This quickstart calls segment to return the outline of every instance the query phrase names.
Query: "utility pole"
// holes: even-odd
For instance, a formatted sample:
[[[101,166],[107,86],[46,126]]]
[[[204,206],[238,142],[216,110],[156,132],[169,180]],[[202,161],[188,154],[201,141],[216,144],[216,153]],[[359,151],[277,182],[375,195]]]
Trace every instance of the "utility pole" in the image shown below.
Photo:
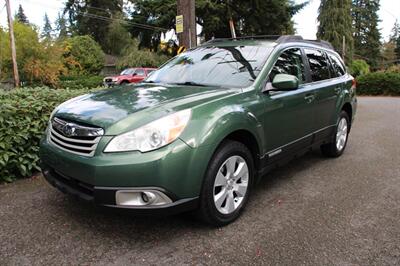
[[[184,29],[182,33],[178,33],[179,45],[185,47],[189,49],[197,46],[196,20],[195,11],[195,0],[177,0],[177,15],[183,15],[183,25]]]
[[[11,0],[5,0],[7,8],[7,12],[9,28],[10,41],[11,51],[12,61],[13,65],[14,85],[15,87],[19,87],[20,82],[19,77],[17,61],[16,56],[15,37],[14,36],[13,21],[11,12],[10,1]]]
[[[343,34],[342,49],[342,55],[343,61],[345,61],[346,51],[346,38]]]
[[[229,21],[229,25],[231,33],[232,38],[235,39],[236,39],[236,33],[233,19],[231,11],[231,6],[230,8],[231,1],[228,1],[228,7]]]

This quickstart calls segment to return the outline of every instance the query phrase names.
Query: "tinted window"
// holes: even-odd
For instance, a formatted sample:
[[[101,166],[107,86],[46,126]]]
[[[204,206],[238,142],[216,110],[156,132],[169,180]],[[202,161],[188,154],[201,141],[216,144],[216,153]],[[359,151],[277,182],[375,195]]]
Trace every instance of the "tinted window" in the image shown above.
[[[325,80],[330,78],[330,74],[329,70],[330,66],[329,62],[326,57],[324,53],[318,50],[306,49],[305,48],[305,52],[307,56],[309,62],[312,80],[313,81],[318,81]]]
[[[270,53],[272,48],[261,46],[212,46],[208,47],[200,47],[181,54],[172,59],[161,68],[153,72],[146,81],[150,82],[171,84],[194,83],[204,85],[227,87],[246,87],[251,85],[259,74],[263,67],[266,60]]]
[[[334,75],[337,77],[343,76],[346,72],[344,67],[341,61],[338,57],[334,55],[328,54],[328,55],[330,59]]]
[[[295,76],[299,79],[300,83],[305,83],[305,77],[304,64],[302,59],[301,50],[299,49],[290,49],[283,52],[278,59],[273,68],[270,75],[270,81],[272,82],[274,78],[277,74],[287,74]]]

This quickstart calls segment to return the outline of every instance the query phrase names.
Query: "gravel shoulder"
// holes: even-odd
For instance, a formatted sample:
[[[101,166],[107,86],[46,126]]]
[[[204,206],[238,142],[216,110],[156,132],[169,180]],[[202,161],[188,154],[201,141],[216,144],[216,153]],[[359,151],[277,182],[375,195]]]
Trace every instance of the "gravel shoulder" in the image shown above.
[[[20,180],[12,184],[0,185],[0,265],[69,265],[73,264],[120,265],[131,264],[135,265],[152,264],[177,265],[196,264],[247,265],[262,264],[297,265],[301,264],[314,265],[400,265],[400,98],[380,97],[360,97],[358,111],[345,154],[337,159],[327,159],[322,157],[319,151],[314,151],[267,175],[255,189],[246,210],[238,221],[224,228],[214,229],[197,222],[188,215],[169,217],[136,217],[128,212],[99,208],[68,197],[50,186],[40,177],[32,179]]]

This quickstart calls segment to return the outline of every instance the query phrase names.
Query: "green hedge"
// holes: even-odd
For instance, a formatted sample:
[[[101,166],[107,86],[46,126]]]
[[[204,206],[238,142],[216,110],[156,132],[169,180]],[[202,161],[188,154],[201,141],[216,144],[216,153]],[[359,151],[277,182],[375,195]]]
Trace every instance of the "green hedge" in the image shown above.
[[[60,78],[59,87],[65,89],[72,89],[70,90],[89,88],[94,88],[99,87],[103,85],[103,77],[101,76],[69,76],[67,77],[62,77]]]
[[[400,96],[400,73],[390,72],[375,72],[359,76],[357,79],[357,94],[362,95],[379,95],[396,96]]]
[[[39,142],[48,123],[49,116],[56,106],[65,101],[76,96],[88,93],[93,90],[88,89],[74,90],[69,90],[61,89],[57,90],[37,87],[39,88],[24,88],[7,91],[0,91],[0,182],[4,181],[9,182],[17,178],[31,176],[35,171],[40,170],[38,153],[39,147]]]

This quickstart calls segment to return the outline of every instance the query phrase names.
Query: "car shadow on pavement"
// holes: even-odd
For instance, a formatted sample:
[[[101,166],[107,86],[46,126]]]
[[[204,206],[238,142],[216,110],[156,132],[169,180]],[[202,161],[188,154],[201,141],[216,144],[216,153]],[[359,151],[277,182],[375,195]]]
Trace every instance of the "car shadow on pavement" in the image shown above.
[[[177,234],[187,234],[194,231],[209,231],[210,227],[195,219],[194,215],[190,213],[185,213],[172,216],[139,216],[125,209],[116,209],[101,207],[97,207],[92,204],[64,195],[56,207],[65,216],[71,217],[70,221],[74,224],[82,226],[96,234],[109,234],[113,237],[125,237],[129,238],[134,237],[139,241],[144,237],[156,233],[158,238],[162,239],[174,237],[174,232]],[[277,168],[261,178],[253,191],[248,205],[243,216],[245,216],[252,208],[256,208],[253,203],[254,199],[259,198],[270,198],[269,194],[273,189],[285,184],[295,178],[297,173],[304,171],[313,165],[318,164],[326,160],[318,151],[312,151],[301,157],[293,160],[284,166]],[[240,222],[241,217],[236,223]]]

